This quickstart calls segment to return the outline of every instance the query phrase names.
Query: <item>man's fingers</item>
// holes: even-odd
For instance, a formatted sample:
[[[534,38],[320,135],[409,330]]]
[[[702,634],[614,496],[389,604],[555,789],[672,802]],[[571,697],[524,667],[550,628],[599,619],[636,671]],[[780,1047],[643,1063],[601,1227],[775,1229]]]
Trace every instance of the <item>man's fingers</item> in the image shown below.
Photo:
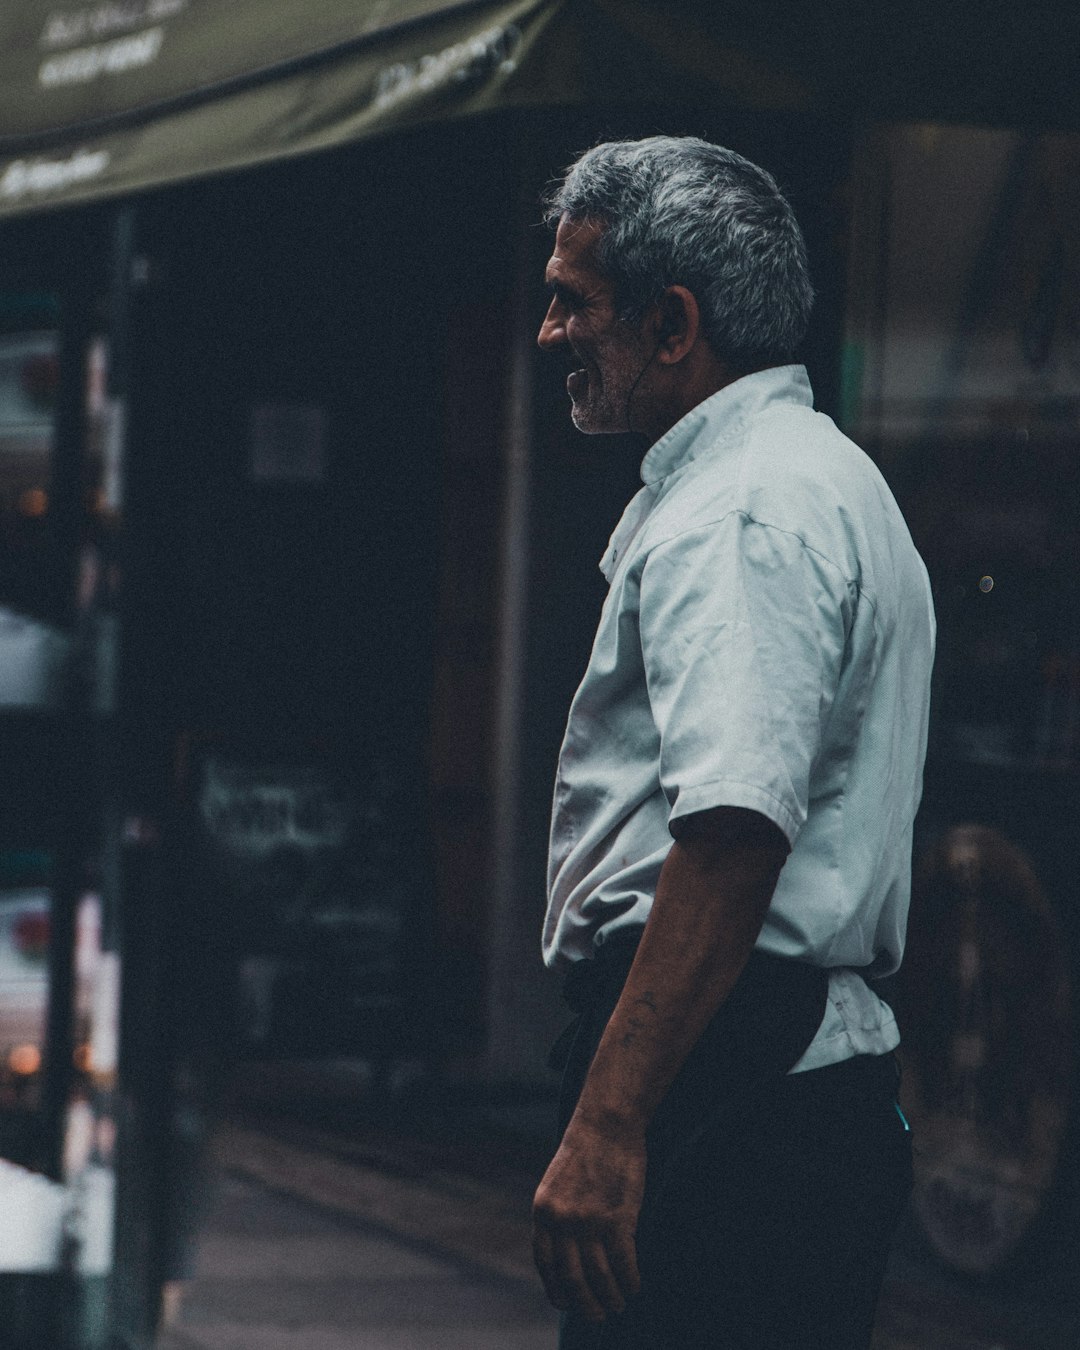
[[[583,1241],[566,1235],[555,1235],[545,1226],[536,1224],[533,1233],[534,1259],[548,1298],[554,1307],[564,1311],[573,1308],[587,1317],[599,1319],[606,1312],[622,1312],[627,1300],[637,1293],[640,1286],[633,1233],[618,1233],[608,1248],[598,1240]]]
[[[558,1310],[565,1311],[570,1307],[569,1293],[563,1286],[555,1257],[554,1241],[549,1231],[534,1223],[533,1234],[533,1248],[534,1260],[549,1302]]]
[[[584,1277],[594,1297],[606,1311],[621,1313],[625,1306],[625,1298],[618,1281],[612,1271],[607,1252],[603,1244],[595,1240],[588,1243],[582,1243],[580,1249]]]
[[[555,1241],[555,1262],[558,1273],[558,1282],[568,1297],[570,1307],[592,1322],[603,1320],[605,1313],[604,1307],[594,1294],[585,1276],[581,1254],[576,1240],[568,1236],[556,1236]]]
[[[624,1228],[616,1231],[608,1246],[607,1253],[612,1274],[625,1301],[632,1298],[640,1291],[640,1276],[637,1261],[637,1253],[635,1235],[632,1230]]]

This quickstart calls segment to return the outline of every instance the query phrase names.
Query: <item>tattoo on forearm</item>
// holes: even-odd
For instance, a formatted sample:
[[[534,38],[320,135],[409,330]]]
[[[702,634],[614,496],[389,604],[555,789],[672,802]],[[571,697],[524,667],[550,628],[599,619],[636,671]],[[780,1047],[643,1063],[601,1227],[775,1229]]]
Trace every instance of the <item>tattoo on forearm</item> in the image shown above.
[[[623,1048],[627,1048],[633,1044],[636,1038],[636,1034],[644,1030],[647,1022],[639,1016],[632,1014],[627,1017],[626,1027],[621,1036],[621,1044]],[[659,1011],[656,1005],[655,995],[650,991],[646,991],[643,995],[636,999],[633,1006],[636,1008],[640,1006],[646,1007],[655,1019],[659,1016]]]

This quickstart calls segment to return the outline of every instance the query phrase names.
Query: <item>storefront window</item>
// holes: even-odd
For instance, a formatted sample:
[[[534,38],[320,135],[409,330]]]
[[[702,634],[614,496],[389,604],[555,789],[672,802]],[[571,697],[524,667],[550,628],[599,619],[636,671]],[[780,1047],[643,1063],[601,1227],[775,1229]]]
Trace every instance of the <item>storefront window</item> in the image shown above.
[[[0,707],[47,706],[57,701],[66,651],[64,639],[44,621],[49,614],[52,565],[49,519],[54,434],[59,380],[59,337],[48,324],[54,308],[44,297],[0,297]]]
[[[82,1299],[87,1316],[100,1314],[113,1246],[115,1103],[118,1052],[119,962],[112,902],[100,885],[102,868],[79,822],[93,807],[81,758],[85,733],[72,733],[71,716],[110,712],[114,701],[116,541],[120,504],[122,422],[107,392],[108,347],[101,337],[70,341],[69,396],[61,396],[61,342],[57,305],[38,296],[0,295],[0,750],[4,771],[0,778],[0,1175],[10,1199],[0,1223],[0,1324],[7,1332],[18,1307],[32,1306],[27,1279],[58,1273],[85,1278]],[[77,391],[80,406],[63,431],[60,402]],[[68,525],[56,523],[66,493]],[[58,454],[58,443],[66,433],[73,441]]]
[[[843,397],[844,428],[875,456],[899,497],[933,580],[941,634],[934,708],[933,752],[971,764],[1064,771],[1080,765],[1080,588],[1075,566],[1080,536],[1080,138],[930,126],[880,128],[867,137],[853,178],[857,186]]]
[[[48,515],[53,431],[59,378],[58,334],[53,330],[35,328],[0,334],[0,531],[0,589],[3,599],[15,608],[31,614],[41,607],[35,585],[42,571],[41,560],[46,545],[45,520]]]
[[[1009,1264],[1049,1201],[1068,1146],[1069,1083],[1076,1039],[1064,921],[1074,882],[1072,791],[1080,765],[1080,251],[1080,137],[921,125],[878,128],[866,135],[857,155],[841,421],[855,440],[874,456],[896,494],[931,575],[939,629],[926,794],[917,829],[914,894],[907,952],[897,991],[905,1065],[904,1098],[918,1137],[914,1214],[932,1248],[954,1268],[983,1275]]]

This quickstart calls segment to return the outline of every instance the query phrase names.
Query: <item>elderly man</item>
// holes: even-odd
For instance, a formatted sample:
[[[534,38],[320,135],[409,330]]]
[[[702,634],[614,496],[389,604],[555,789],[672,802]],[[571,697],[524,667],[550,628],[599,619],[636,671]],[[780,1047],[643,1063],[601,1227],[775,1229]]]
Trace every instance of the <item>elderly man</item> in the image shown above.
[[[920,795],[934,629],[929,582],[895,502],[873,463],[813,407],[806,370],[793,362],[813,300],[799,225],[770,175],[731,151],[694,139],[661,138],[597,145],[571,167],[548,203],[557,231],[545,278],[553,294],[538,342],[573,365],[567,383],[575,426],[589,434],[637,432],[647,441],[640,491],[629,504],[601,563],[609,588],[589,664],[571,709],[555,785],[544,952],[578,1016],[555,1050],[563,1075],[562,1140],[535,1196],[534,1251],[546,1289],[562,1316],[561,1347],[648,1350],[850,1350],[868,1345],[889,1242],[910,1185],[910,1141],[896,1098],[896,1021],[868,982],[898,968],[905,932],[913,820]]]

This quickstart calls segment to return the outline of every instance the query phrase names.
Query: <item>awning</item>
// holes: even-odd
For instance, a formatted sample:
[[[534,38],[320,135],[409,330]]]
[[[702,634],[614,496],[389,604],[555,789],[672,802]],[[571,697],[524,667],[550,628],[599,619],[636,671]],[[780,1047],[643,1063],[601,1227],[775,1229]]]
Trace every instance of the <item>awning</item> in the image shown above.
[[[448,5],[442,0],[122,0],[108,0],[59,10],[51,0],[22,0],[0,13],[0,215],[58,202],[70,203],[270,161],[355,140],[380,130],[477,111],[513,100],[529,50],[561,7],[546,0],[516,0]]]
[[[688,104],[810,110],[847,116],[929,118],[1070,127],[1080,125],[1080,8],[1032,0],[1027,4],[869,6],[859,0],[821,0],[796,6],[771,0],[475,0],[102,0],[57,6],[54,0],[16,0],[0,10],[0,215],[79,202],[320,150],[386,131],[498,109],[592,103]]]

